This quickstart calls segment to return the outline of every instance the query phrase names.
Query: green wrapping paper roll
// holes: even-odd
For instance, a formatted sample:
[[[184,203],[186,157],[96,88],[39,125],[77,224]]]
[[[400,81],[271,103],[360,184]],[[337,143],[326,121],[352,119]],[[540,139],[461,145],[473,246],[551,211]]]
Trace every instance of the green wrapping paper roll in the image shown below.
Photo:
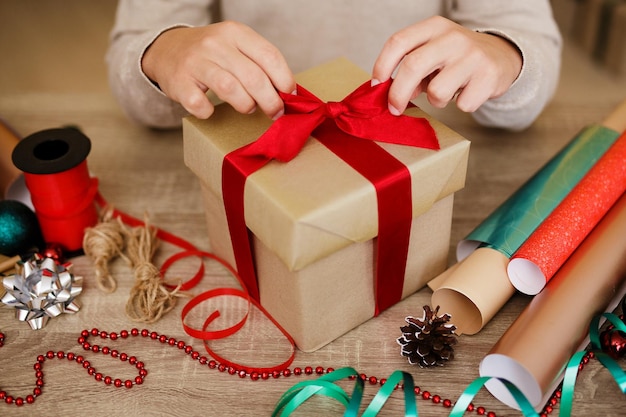
[[[583,130],[564,148],[547,163],[542,168],[480,224],[463,240],[457,245],[457,259],[462,260],[478,247],[483,246],[497,250],[510,258],[543,221],[569,193],[572,189],[616,140],[619,136],[618,132],[600,125],[591,125]]]

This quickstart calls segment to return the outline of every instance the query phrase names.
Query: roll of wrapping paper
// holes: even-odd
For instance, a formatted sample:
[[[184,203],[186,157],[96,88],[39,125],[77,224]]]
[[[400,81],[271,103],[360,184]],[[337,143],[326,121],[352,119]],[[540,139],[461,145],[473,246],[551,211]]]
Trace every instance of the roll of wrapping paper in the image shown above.
[[[573,252],[626,190],[626,132],[609,149],[515,253],[508,264],[507,271],[512,284],[518,290],[526,294],[534,295],[540,292]]]
[[[537,294],[480,363],[479,370],[481,376],[505,378],[517,386],[537,410],[542,408],[560,382],[569,358],[588,343],[589,326],[593,317],[603,312],[614,310],[626,291],[626,202],[626,193],[615,204],[539,294]],[[493,378],[485,386],[498,399],[509,406],[517,408],[516,402],[502,383]]]
[[[442,311],[450,314],[459,334],[474,334],[481,330],[515,292],[507,274],[507,267],[510,257],[563,199],[615,141],[620,133],[600,125],[593,125],[583,130],[521,187],[504,202],[458,245],[457,252],[458,263],[452,273],[445,273],[428,283],[433,292],[431,301],[433,306],[439,305]]]
[[[89,177],[86,158],[91,148],[91,142],[83,133],[74,128],[59,128],[39,131],[21,140],[15,148],[12,155],[13,162],[24,174],[26,185],[30,192],[32,202],[46,243],[60,245],[64,252],[71,254],[82,250],[82,243],[85,229],[95,225],[98,220],[98,214],[94,199],[97,192],[97,179]]]
[[[5,123],[0,118],[0,199],[4,199],[10,185],[17,179],[21,172],[12,162],[11,155],[19,140],[19,136]]]

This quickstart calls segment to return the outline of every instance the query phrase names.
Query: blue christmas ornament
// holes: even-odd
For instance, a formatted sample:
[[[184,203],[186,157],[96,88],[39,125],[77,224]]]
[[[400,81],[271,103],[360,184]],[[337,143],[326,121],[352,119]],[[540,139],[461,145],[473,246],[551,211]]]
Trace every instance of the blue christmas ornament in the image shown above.
[[[32,252],[33,248],[43,249],[44,242],[37,218],[34,212],[26,205],[16,200],[0,200],[0,254],[11,256]]]

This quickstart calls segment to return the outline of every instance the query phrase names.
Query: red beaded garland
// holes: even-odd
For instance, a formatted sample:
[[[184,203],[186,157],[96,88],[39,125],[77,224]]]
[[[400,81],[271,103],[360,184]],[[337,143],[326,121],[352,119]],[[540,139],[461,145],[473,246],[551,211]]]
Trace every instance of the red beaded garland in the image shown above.
[[[248,377],[254,381],[272,378],[307,375],[320,375],[333,372],[334,368],[315,367],[309,366],[278,370],[256,372],[237,369],[200,355],[193,347],[173,338],[143,329],[122,330],[118,333],[108,333],[94,328],[90,330],[83,330],[77,341],[84,350],[111,356],[123,362],[127,362],[138,370],[138,375],[133,379],[123,380],[99,373],[84,357],[73,352],[49,351],[42,355],[38,355],[33,366],[36,378],[35,387],[32,393],[23,398],[10,396],[5,390],[0,390],[0,400],[4,400],[5,404],[14,404],[18,406],[34,403],[35,399],[42,394],[44,384],[42,367],[46,360],[66,358],[79,364],[98,382],[117,387],[130,389],[134,385],[142,385],[148,373],[143,362],[132,356],[109,347],[88,343],[88,337],[93,336],[105,339],[116,340],[120,337],[124,339],[130,336],[140,336],[176,347],[210,369],[216,369],[220,372],[235,375],[242,379]],[[413,391],[415,396],[447,408],[454,406],[453,401],[415,386]],[[561,396],[561,390],[557,389],[552,396],[542,411],[541,417],[551,415]],[[496,417],[496,413],[470,403],[465,411],[474,412],[478,415],[485,415],[489,417]],[[358,377],[372,385],[378,384],[383,385],[387,382],[387,378],[379,378],[361,373]],[[595,355],[591,352],[587,352],[581,361],[579,369],[583,368]],[[0,332],[0,348],[5,343],[5,334]],[[402,389],[404,384],[397,384],[395,389]]]

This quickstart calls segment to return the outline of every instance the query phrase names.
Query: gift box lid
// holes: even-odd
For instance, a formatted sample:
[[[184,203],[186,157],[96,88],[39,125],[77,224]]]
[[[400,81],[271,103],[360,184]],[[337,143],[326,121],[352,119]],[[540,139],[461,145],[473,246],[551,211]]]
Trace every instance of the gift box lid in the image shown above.
[[[367,241],[377,236],[378,226],[376,192],[372,184],[311,136],[297,157],[288,163],[273,161],[247,178],[244,195],[245,217],[248,228],[292,270],[299,270],[314,262],[355,242]],[[225,155],[255,140],[271,125],[272,121],[260,111],[249,115],[240,114],[227,104],[219,104],[210,119],[202,120],[189,116],[183,120],[184,154],[185,163],[218,198],[222,199],[222,162]],[[379,143],[383,148],[407,166],[412,178],[413,217],[417,217],[431,208],[436,201],[464,187],[470,142],[417,108],[412,106],[404,114],[428,119],[435,130],[440,144],[439,151],[392,144]],[[296,81],[323,101],[340,101],[357,87],[369,79],[369,75],[346,59],[340,58],[296,75]]]

